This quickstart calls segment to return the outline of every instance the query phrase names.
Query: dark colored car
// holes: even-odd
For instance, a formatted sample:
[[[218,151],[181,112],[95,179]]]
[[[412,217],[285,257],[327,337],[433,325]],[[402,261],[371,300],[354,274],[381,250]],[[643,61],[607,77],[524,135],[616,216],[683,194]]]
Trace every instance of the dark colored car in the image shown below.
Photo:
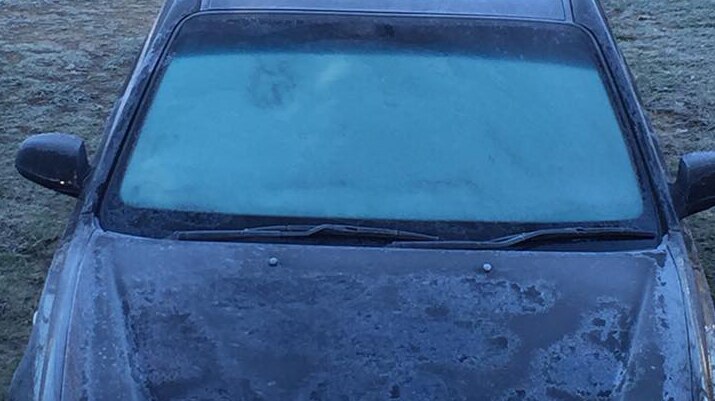
[[[595,0],[300,1],[278,0],[179,0],[166,3],[110,118],[96,160],[89,164],[82,140],[67,134],[44,134],[27,138],[17,155],[17,169],[26,178],[80,200],[50,269],[29,345],[9,391],[15,400],[713,400],[713,307],[704,275],[680,219],[715,205],[715,152],[684,155],[675,183],[668,182],[656,140],[639,104],[632,80]]]

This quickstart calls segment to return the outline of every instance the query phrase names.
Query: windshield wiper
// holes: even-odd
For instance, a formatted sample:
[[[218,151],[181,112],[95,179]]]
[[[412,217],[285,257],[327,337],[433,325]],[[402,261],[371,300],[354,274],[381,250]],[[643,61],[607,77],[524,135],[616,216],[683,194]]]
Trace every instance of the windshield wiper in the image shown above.
[[[437,241],[440,237],[422,233],[374,227],[334,224],[322,224],[318,225],[283,225],[258,227],[235,230],[212,230],[178,231],[173,233],[169,238],[179,240],[226,241],[235,241],[245,239],[265,239],[278,238],[282,239],[330,236],[336,236],[354,238],[367,238],[384,239],[392,241]]]
[[[613,227],[569,227],[563,228],[542,229],[483,241],[434,241],[430,242],[396,241],[388,246],[393,247],[405,248],[450,249],[500,249],[509,248],[536,243],[542,244],[561,243],[566,241],[596,239],[601,240],[628,240],[651,239],[655,238],[657,234],[655,232],[633,229]]]

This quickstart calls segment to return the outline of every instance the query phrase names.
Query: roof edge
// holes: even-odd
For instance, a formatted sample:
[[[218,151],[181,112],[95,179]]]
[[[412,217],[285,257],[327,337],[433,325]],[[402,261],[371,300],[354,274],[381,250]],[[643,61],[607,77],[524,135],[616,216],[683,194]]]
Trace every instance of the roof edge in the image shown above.
[[[536,19],[555,21],[564,21],[570,18],[563,0],[422,0],[418,1],[404,0],[272,0],[268,2],[264,0],[202,0],[202,10],[253,10],[343,12],[411,13],[427,14],[462,15]]]

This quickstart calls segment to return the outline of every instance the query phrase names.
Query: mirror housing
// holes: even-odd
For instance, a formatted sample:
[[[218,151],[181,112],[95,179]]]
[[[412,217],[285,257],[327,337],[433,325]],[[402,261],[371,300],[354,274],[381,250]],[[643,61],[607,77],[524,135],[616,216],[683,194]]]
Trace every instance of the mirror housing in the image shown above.
[[[45,133],[31,136],[22,143],[16,156],[15,165],[18,172],[27,179],[55,191],[75,197],[80,195],[84,181],[90,170],[84,141],[75,135],[59,133]]]
[[[699,152],[689,153],[683,156],[680,161],[676,181],[671,187],[671,194],[679,217],[684,218],[694,214],[711,208],[715,206],[715,151],[708,152]]]

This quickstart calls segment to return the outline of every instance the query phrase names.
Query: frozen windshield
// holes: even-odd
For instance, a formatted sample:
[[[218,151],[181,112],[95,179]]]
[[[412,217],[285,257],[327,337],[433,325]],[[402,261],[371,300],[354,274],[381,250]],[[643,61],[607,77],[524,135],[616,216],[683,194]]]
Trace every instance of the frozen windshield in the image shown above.
[[[332,219],[550,223],[634,220],[643,212],[643,199],[626,143],[589,38],[574,27],[457,22],[436,29],[433,21],[404,18],[405,22],[377,23],[374,19],[353,17],[348,24],[340,18],[319,22],[289,23],[290,17],[196,17],[184,25],[165,65],[139,127],[118,191],[121,204],[133,208],[248,216],[272,216]]]

